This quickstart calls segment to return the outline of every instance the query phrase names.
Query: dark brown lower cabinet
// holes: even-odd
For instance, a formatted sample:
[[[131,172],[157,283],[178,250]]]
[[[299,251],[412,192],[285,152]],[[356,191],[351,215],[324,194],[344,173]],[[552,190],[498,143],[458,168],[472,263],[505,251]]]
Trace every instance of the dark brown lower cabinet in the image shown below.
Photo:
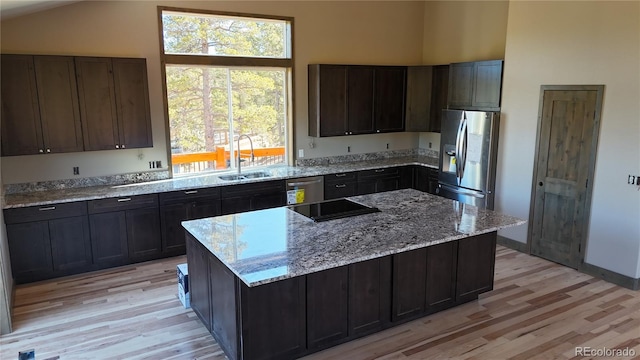
[[[426,311],[430,313],[442,310],[452,306],[456,300],[456,279],[457,259],[458,241],[454,241],[427,247],[426,294]]]
[[[496,236],[496,232],[471,237],[458,240],[456,299],[456,303],[462,303],[476,299],[480,293],[486,292],[493,289],[493,284],[495,264]]]
[[[423,314],[425,310],[426,286],[427,248],[424,248],[393,255],[393,278],[392,282],[393,286],[392,317],[392,321],[397,322],[412,319]]]
[[[341,267],[306,275],[307,297],[307,346],[312,349],[319,348],[324,348],[338,342],[349,335],[348,328],[348,283],[349,269],[346,265]]]
[[[54,271],[67,271],[77,269],[83,270],[91,267],[92,263],[92,254],[89,229],[88,220],[87,216],[78,216],[69,218],[49,220],[49,231],[51,242],[53,267]]]
[[[48,223],[47,221],[41,221],[16,224],[6,225],[9,246],[9,250],[11,258],[12,274],[18,283],[22,282],[21,279],[39,278],[43,278],[52,273],[53,267],[52,262]]]
[[[220,345],[230,359],[293,359],[397,325],[401,323],[475,299],[481,293],[492,289],[495,254],[496,233],[493,232],[343,266],[249,288],[219,260],[187,232],[187,257],[190,272],[191,306]]]
[[[126,211],[127,241],[129,252],[129,258],[135,261],[142,261],[159,257],[161,253],[161,240],[159,211],[157,207],[134,209]]]
[[[391,319],[391,300],[389,295],[391,292],[391,255],[386,257],[369,260],[349,265],[349,304],[348,308],[349,312],[349,333],[350,337],[358,337],[378,331],[388,326]]]
[[[107,265],[115,265],[127,263],[128,253],[126,221],[126,214],[123,212],[110,212],[108,213],[94,214],[89,216],[93,256],[94,261],[98,266]]]

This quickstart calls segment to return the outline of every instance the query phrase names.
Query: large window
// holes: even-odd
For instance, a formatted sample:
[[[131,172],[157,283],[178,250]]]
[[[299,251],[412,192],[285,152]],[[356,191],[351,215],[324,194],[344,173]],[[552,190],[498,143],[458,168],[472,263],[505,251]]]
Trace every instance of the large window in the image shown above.
[[[291,47],[292,19],[204,13],[164,8],[159,9],[162,32],[164,72],[165,76],[172,162],[174,175],[233,169],[237,167],[237,152],[239,149],[243,168],[287,162],[291,123],[291,74],[293,66]]]

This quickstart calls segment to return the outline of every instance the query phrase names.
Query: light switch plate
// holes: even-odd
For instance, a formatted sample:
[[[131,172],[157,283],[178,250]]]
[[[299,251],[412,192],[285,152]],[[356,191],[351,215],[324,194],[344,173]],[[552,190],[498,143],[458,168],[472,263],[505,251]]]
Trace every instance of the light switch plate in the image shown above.
[[[303,158],[304,156],[304,149],[299,149],[298,152],[298,158]]]

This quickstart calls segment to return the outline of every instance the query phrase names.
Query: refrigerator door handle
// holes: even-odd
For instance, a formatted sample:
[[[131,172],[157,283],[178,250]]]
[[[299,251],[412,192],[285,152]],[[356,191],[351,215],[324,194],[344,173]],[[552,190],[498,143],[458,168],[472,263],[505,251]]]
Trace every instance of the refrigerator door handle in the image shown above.
[[[456,172],[457,184],[460,185],[462,176],[461,175],[461,166],[462,144],[462,133],[465,121],[464,114],[463,117],[460,121],[456,138]]]
[[[460,175],[459,177],[461,182],[464,175],[466,165],[467,155],[468,133],[468,128],[467,119],[465,118],[463,122],[463,126],[461,140],[461,151],[460,155],[462,159],[459,165],[460,169]]]
[[[462,188],[454,187],[444,184],[443,185],[442,183],[438,185],[445,190],[453,193],[471,196],[482,199],[486,196],[484,193],[478,191],[468,190]]]

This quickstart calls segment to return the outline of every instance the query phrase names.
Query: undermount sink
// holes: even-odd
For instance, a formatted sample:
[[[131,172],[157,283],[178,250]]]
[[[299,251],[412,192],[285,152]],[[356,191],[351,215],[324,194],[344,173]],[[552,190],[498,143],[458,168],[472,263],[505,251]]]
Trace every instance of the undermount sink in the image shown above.
[[[222,180],[229,181],[237,180],[250,179],[261,178],[270,177],[270,174],[269,174],[265,172],[251,172],[253,173],[237,174],[233,174],[217,176]]]

